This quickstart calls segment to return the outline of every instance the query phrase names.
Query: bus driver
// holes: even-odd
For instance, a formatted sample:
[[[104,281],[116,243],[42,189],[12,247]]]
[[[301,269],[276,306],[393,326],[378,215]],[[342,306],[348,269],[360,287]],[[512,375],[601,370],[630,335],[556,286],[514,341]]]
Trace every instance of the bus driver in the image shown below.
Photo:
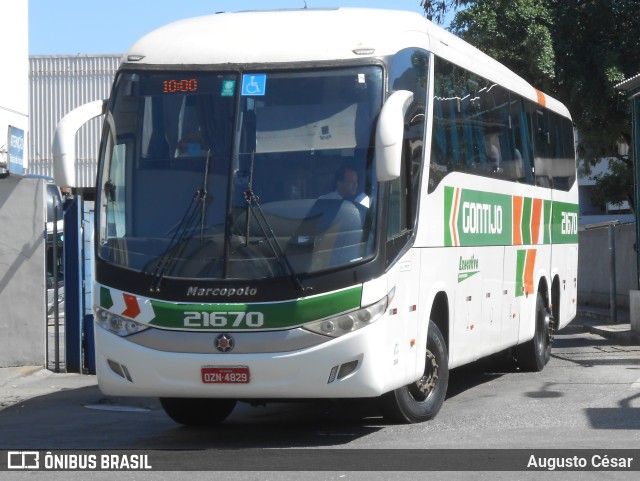
[[[343,199],[352,201],[368,208],[370,205],[370,199],[364,192],[358,193],[358,174],[355,168],[348,166],[343,166],[336,172],[335,179],[335,189],[333,192],[320,196],[320,199]]]

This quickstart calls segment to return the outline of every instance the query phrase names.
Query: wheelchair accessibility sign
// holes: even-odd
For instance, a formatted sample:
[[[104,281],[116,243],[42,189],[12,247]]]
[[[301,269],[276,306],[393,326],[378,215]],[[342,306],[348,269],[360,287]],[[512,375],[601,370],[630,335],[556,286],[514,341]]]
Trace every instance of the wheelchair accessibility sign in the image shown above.
[[[261,96],[265,95],[266,83],[266,74],[244,74],[242,80],[242,96]]]

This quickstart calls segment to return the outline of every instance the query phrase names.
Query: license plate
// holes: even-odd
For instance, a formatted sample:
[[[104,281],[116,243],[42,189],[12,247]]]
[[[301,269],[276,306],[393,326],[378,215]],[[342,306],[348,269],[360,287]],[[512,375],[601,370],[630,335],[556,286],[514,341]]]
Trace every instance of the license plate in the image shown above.
[[[249,383],[250,379],[250,372],[248,366],[217,367],[211,366],[205,366],[201,368],[201,377],[203,383],[211,384],[244,383]]]

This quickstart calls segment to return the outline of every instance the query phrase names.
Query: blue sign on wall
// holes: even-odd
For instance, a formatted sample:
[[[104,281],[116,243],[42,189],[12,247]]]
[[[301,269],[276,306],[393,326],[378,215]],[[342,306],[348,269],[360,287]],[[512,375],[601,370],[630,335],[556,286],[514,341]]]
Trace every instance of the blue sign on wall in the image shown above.
[[[9,125],[8,132],[8,138],[9,168],[9,172],[13,174],[24,175],[25,171],[24,162],[24,130]]]

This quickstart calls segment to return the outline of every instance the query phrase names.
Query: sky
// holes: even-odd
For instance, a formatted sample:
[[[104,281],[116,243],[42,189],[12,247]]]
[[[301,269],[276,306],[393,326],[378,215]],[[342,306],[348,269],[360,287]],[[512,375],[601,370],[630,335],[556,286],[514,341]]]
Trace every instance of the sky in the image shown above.
[[[150,31],[176,20],[223,11],[233,11],[290,8],[303,8],[306,2],[307,8],[348,7],[363,7],[406,10],[424,14],[419,0],[186,0],[109,0],[105,1],[85,0],[29,0],[29,55],[76,54],[121,54],[126,52],[137,40]]]

